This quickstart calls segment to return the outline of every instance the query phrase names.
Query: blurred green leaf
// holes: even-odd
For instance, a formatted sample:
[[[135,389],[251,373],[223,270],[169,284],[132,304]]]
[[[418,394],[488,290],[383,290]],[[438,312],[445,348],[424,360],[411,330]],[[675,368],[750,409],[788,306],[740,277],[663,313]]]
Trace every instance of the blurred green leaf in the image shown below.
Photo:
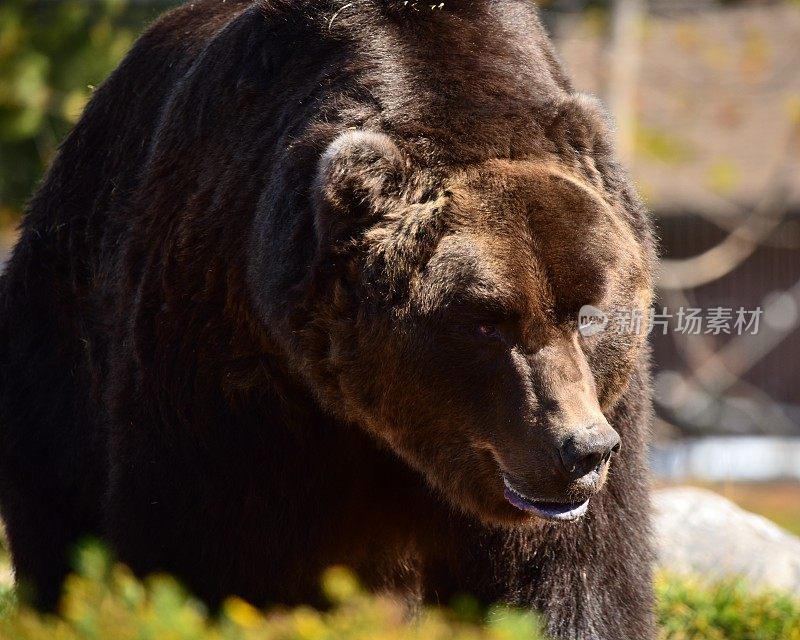
[[[731,161],[726,159],[718,159],[709,167],[706,177],[706,181],[709,187],[714,191],[722,195],[727,195],[734,191],[740,183],[741,179],[740,171],[737,165]]]
[[[636,138],[636,150],[639,155],[669,165],[677,165],[689,162],[693,159],[694,153],[690,144],[675,134],[641,125],[637,127]]]
[[[96,2],[81,0],[3,0],[0,4],[0,209],[3,213],[0,223],[4,226],[14,222],[61,141],[77,120],[91,93],[91,87],[99,85],[116,66],[146,25],[165,10],[176,4],[179,0],[152,0],[146,3],[129,0],[103,0]]]

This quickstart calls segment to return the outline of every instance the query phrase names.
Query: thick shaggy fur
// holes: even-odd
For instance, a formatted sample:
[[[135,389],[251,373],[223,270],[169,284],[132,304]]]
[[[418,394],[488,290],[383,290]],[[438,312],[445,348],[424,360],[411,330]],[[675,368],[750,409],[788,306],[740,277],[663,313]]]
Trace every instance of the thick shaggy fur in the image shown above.
[[[373,590],[393,590],[413,602],[444,602],[457,593],[537,608],[557,638],[638,640],[653,636],[645,435],[649,418],[648,354],[641,336],[607,334],[584,340],[574,330],[580,305],[648,307],[653,249],[648,218],[614,159],[603,115],[591,100],[575,95],[555,60],[531,3],[520,0],[448,0],[442,10],[387,0],[264,0],[257,2],[198,0],[165,16],[146,33],[91,101],[29,206],[21,237],[0,286],[0,501],[18,578],[45,608],[55,603],[70,547],[84,536],[102,536],[137,573],[170,570],[211,603],[235,593],[257,604],[319,602],[319,573],[330,564],[349,564]],[[577,487],[548,479],[554,442],[586,406],[614,426],[624,443],[585,518],[564,526],[542,522],[504,501],[501,468],[548,500],[577,495]],[[499,326],[486,341],[470,330]]]

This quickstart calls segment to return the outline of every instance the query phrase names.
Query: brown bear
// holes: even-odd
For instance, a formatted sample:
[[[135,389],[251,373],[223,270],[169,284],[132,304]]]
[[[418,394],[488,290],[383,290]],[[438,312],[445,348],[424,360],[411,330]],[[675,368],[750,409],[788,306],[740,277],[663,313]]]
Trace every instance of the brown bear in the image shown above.
[[[259,605],[321,602],[319,576],[328,565],[349,565],[372,590],[395,592],[410,603],[445,603],[460,593],[539,610],[554,638],[641,640],[653,634],[646,435],[649,416],[648,352],[642,332],[579,333],[578,312],[585,305],[643,313],[649,307],[654,248],[650,222],[612,151],[606,117],[592,100],[575,93],[557,62],[529,0],[448,0],[434,7],[395,0],[200,0],[169,13],[145,33],[112,76],[98,89],[31,202],[0,289],[0,500],[18,580],[41,607],[54,607],[74,542],[98,535],[139,574],[170,571],[212,605],[233,593]]]

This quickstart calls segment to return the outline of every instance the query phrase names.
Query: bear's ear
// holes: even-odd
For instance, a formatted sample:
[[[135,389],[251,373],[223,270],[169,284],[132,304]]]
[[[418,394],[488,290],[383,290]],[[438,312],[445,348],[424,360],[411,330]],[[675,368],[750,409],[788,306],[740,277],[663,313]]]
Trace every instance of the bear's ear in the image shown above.
[[[614,124],[609,113],[598,99],[588,94],[575,93],[555,101],[551,106],[550,119],[547,126],[548,137],[559,145],[567,145],[579,153],[609,152],[612,144]]]
[[[359,232],[388,213],[399,200],[405,182],[406,168],[403,154],[386,134],[359,130],[352,130],[339,135],[328,147],[319,161],[314,186],[317,231],[320,243],[337,244],[354,237]]]

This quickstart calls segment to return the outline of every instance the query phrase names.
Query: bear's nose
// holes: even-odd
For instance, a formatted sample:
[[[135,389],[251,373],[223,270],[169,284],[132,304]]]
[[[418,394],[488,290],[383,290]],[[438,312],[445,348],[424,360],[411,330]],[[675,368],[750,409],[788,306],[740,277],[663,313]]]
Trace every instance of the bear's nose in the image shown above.
[[[611,455],[619,451],[621,444],[620,436],[606,421],[602,423],[592,423],[581,428],[569,435],[559,449],[560,458],[565,472],[571,480],[576,480],[595,471],[599,471],[599,467],[610,459]]]

